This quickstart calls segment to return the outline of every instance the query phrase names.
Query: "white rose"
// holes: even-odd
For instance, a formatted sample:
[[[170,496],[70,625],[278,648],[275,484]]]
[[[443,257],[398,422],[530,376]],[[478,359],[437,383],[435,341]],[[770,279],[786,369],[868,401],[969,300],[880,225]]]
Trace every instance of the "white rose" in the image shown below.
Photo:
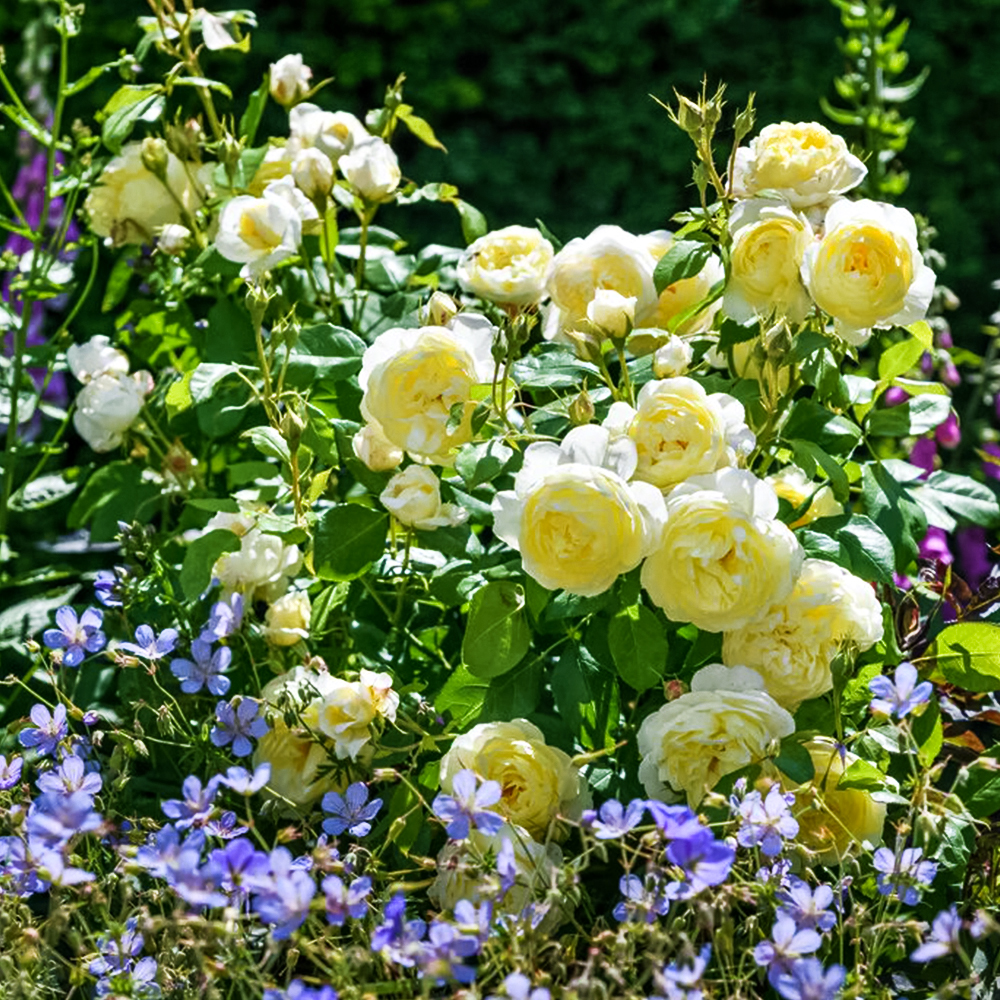
[[[74,377],[82,383],[86,384],[101,375],[110,373],[127,374],[129,367],[128,357],[123,352],[111,346],[110,339],[105,335],[94,335],[87,343],[79,345],[71,345],[66,352],[67,363]]]
[[[343,155],[351,151],[356,146],[372,137],[360,120],[348,112],[327,112],[312,104],[299,104],[291,110],[289,117],[290,132],[289,151],[291,155],[304,148],[315,147],[327,155],[335,165]]]
[[[782,316],[794,323],[802,322],[811,310],[812,302],[800,276],[801,263],[814,238],[812,228],[805,216],[780,201],[761,198],[738,202],[731,215],[729,225],[732,238],[730,277],[723,296],[722,306],[729,318],[742,323],[758,317]]]
[[[935,274],[923,261],[918,245],[916,225],[912,215],[904,209],[868,200],[854,202],[842,200],[831,206],[825,216],[825,231],[822,240],[807,249],[801,268],[802,277],[817,305],[834,318],[836,334],[855,347],[866,342],[873,327],[904,326],[924,318],[935,287]]]
[[[725,468],[714,473],[691,478],[671,491],[666,500],[667,520],[655,548],[642,567],[641,582],[654,603],[676,622],[691,622],[704,631],[718,632],[741,627],[763,616],[770,607],[790,594],[802,564],[803,552],[793,533],[776,519],[778,500],[772,489],[747,470]]]
[[[334,166],[328,156],[317,148],[307,148],[296,153],[292,163],[292,176],[297,186],[308,199],[313,200],[326,197],[331,191],[334,180]]]
[[[288,54],[270,65],[269,80],[270,93],[274,100],[285,107],[289,107],[304,98],[310,89],[309,82],[313,75],[311,69],[304,64],[301,54]]]
[[[333,741],[337,759],[355,759],[372,737],[371,725],[379,714],[370,688],[358,682],[350,682],[339,678],[327,677],[323,686],[323,694],[306,709],[302,716],[310,727],[317,729]]]
[[[545,587],[588,597],[605,592],[621,574],[635,568],[655,543],[665,515],[662,494],[649,484],[628,482],[636,463],[635,447],[626,437],[613,440],[607,429],[591,425],[572,429],[560,446],[543,441],[526,448],[523,467],[516,477],[513,491],[500,491],[493,500],[494,533],[521,554],[525,572]]]
[[[766,126],[750,145],[737,150],[733,181],[733,192],[740,197],[751,197],[761,192],[774,192],[785,198],[793,208],[803,208],[819,204],[856,187],[867,175],[867,168],[858,158],[849,152],[843,139],[817,123],[782,123]]]
[[[635,324],[637,328],[652,328],[668,330],[683,336],[691,336],[709,331],[721,306],[721,300],[717,298],[698,312],[690,314],[691,310],[709,297],[715,287],[725,278],[724,264],[712,253],[697,275],[676,281],[664,288],[659,297],[650,307],[638,314]],[[673,241],[672,233],[663,230],[645,234],[640,238],[655,263],[666,253]]]
[[[241,550],[221,555],[213,567],[213,576],[217,577],[228,594],[237,591],[249,594],[254,599],[275,601],[287,591],[290,580],[302,567],[302,554],[296,545],[287,545],[277,536],[263,533],[256,526],[241,535]]]
[[[167,224],[158,229],[156,244],[158,251],[173,256],[180,256],[188,249],[193,238],[192,232],[185,226],[177,224]]]
[[[598,289],[610,289],[625,297],[636,299],[635,314],[642,317],[656,305],[656,295],[652,277],[654,261],[641,239],[616,226],[605,225],[597,228],[586,237],[571,240],[553,258],[546,284],[553,303],[543,331],[546,339],[565,339],[565,335],[587,320],[587,310]]]
[[[247,188],[248,192],[256,197],[261,197],[269,184],[290,174],[294,150],[286,146],[269,146],[262,161],[256,171]]]
[[[764,478],[779,497],[787,500],[797,510],[812,496],[812,499],[805,513],[789,525],[793,529],[803,526],[822,517],[835,516],[843,513],[843,506],[835,498],[830,485],[820,486],[808,478],[802,470],[795,466],[789,466]]]
[[[693,358],[693,350],[688,342],[677,336],[672,335],[655,350],[652,363],[654,376],[658,379],[663,379],[683,375],[689,367]]]
[[[723,775],[764,759],[779,740],[795,732],[793,717],[764,691],[754,688],[750,670],[720,673],[715,664],[703,669],[705,676],[693,679],[691,691],[664,705],[641,723],[637,740],[641,760],[638,776],[650,798],[671,799],[678,792],[684,793],[690,806],[695,808]]]
[[[352,437],[352,448],[356,457],[372,471],[387,471],[398,467],[404,456],[403,450],[390,442],[377,422],[369,421]]]
[[[586,782],[565,752],[547,745],[544,735],[536,726],[524,719],[478,724],[467,733],[457,737],[441,761],[440,778],[442,790],[451,794],[454,775],[465,769],[471,769],[483,780],[495,780],[501,785],[502,797],[495,809],[538,841],[544,841],[554,820],[559,817],[576,820],[591,803]]]
[[[370,137],[363,141],[354,144],[350,151],[341,157],[338,165],[344,176],[360,195],[369,202],[385,201],[393,195],[401,180],[401,173],[396,154],[386,142],[376,137]]]
[[[269,606],[265,615],[265,624],[263,635],[265,641],[274,646],[292,646],[301,639],[307,638],[311,615],[311,604],[308,594],[304,590],[287,593]]]
[[[394,723],[396,719],[396,714],[400,701],[400,695],[393,688],[393,683],[391,675],[385,672],[376,672],[363,668],[359,672],[359,683],[366,688],[378,714]]]
[[[116,245],[132,243],[152,243],[155,233],[166,224],[184,223],[182,209],[191,214],[201,205],[202,197],[183,164],[174,153],[165,150],[165,181],[159,178],[143,164],[142,142],[130,142],[122,146],[121,152],[108,163],[84,204],[92,229],[97,235],[108,238]]]
[[[457,276],[462,289],[491,302],[524,306],[537,304],[544,295],[546,274],[553,259],[553,246],[538,230],[522,226],[513,225],[478,238],[466,249],[457,267]]]
[[[228,260],[242,263],[241,276],[248,280],[259,280],[263,274],[284,260],[297,254],[302,234],[302,221],[298,212],[286,199],[275,193],[269,194],[270,184],[262,197],[238,196],[225,203],[220,214],[215,246],[219,253]]]
[[[445,464],[455,448],[472,439],[471,417],[476,405],[472,398],[473,387],[492,380],[494,369],[492,354],[493,329],[455,331],[441,327],[392,328],[379,335],[363,356],[359,382],[364,394],[360,408],[366,421],[378,423],[388,441],[420,459]],[[448,429],[452,406],[462,404],[465,414],[458,428]]]
[[[746,425],[744,408],[737,400],[725,393],[707,393],[700,383],[687,376],[647,382],[640,391],[635,409],[622,402],[613,404],[604,423],[612,432],[627,434],[636,446],[638,462],[634,478],[653,484],[661,489],[667,489],[693,476],[712,472],[727,466],[735,466],[754,450],[755,437]]]
[[[626,297],[611,289],[599,288],[595,290],[594,297],[587,307],[586,315],[591,324],[608,337],[618,339],[625,337],[634,323],[637,296]]]
[[[767,691],[781,704],[793,710],[803,701],[819,696],[833,688],[831,664],[843,642],[852,642],[863,652],[883,638],[882,608],[871,586],[835,564],[820,559],[806,559],[794,588],[785,600],[771,607],[762,618],[742,628],[724,633],[722,654],[725,664],[748,666],[763,676]]]
[[[468,512],[456,505],[442,503],[440,493],[440,480],[432,470],[423,465],[411,465],[391,478],[378,499],[401,524],[423,530],[433,530],[439,527],[455,526],[467,520]]]
[[[77,396],[73,419],[74,427],[95,452],[106,452],[112,450],[122,442],[125,433],[140,414],[146,395],[152,389],[151,378],[146,371],[129,376],[118,370],[112,370],[99,375],[89,381]]]

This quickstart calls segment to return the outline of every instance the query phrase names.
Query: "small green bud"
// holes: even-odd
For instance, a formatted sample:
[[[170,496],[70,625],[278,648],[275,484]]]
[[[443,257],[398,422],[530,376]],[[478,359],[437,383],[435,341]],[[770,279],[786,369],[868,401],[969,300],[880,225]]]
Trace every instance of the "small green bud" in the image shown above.
[[[143,166],[160,180],[166,183],[167,173],[169,162],[169,150],[166,142],[162,139],[149,137],[141,141],[140,153]]]
[[[593,402],[585,388],[579,394],[569,405],[569,416],[571,423],[575,426],[582,426],[588,424],[594,419],[595,413],[595,408]]]

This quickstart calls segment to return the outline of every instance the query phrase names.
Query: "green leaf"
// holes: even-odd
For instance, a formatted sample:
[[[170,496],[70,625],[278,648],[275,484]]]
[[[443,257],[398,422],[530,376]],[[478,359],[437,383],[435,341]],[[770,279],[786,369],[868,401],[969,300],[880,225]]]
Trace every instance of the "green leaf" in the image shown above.
[[[328,580],[348,580],[362,575],[368,567],[383,554],[390,515],[360,505],[348,503],[337,505],[324,512],[317,522],[314,539],[313,562],[317,577]]]
[[[120,153],[121,147],[139,121],[153,122],[161,117],[166,104],[162,86],[158,84],[141,85],[125,85],[118,90],[96,116],[102,124],[102,140],[107,148],[116,154]]]
[[[105,313],[110,311],[120,304],[127,293],[130,281],[135,269],[135,264],[138,255],[133,250],[125,250],[116,260],[111,270],[105,290],[101,305],[101,312]]]
[[[801,439],[813,442],[831,455],[850,455],[861,440],[861,432],[857,425],[845,417],[831,412],[821,405],[810,399],[799,399],[794,405],[790,415],[782,431],[782,437],[787,441]]]
[[[118,532],[118,521],[142,520],[144,504],[159,500],[161,490],[157,484],[144,480],[142,466],[124,461],[117,461],[101,467],[90,476],[69,512],[67,522],[70,529],[90,525],[92,541],[110,541]]]
[[[0,649],[18,646],[25,640],[50,624],[52,614],[60,607],[70,602],[79,589],[78,584],[58,591],[32,597],[26,600],[6,606],[0,613]]]
[[[320,380],[341,381],[361,371],[363,353],[368,345],[350,330],[327,323],[321,323],[301,329],[291,350],[285,381],[295,388],[308,388],[315,382]]]
[[[473,675],[484,678],[497,677],[513,669],[525,655],[531,643],[531,630],[524,612],[525,596],[521,586],[508,580],[498,580],[490,583],[476,591],[471,601],[466,628],[462,644],[462,662]]]
[[[1000,810],[1000,747],[993,747],[988,752],[981,755],[977,760],[962,768],[960,774],[960,782],[955,791],[970,814],[977,819],[988,819]]]
[[[238,373],[238,367],[230,364],[202,363],[191,373],[189,385],[191,396],[195,403],[202,403],[211,401],[215,395],[216,387],[224,378]]]
[[[737,344],[754,340],[760,333],[760,324],[756,320],[746,323],[739,323],[727,317],[722,322],[720,330],[718,348],[724,352]]]
[[[788,442],[794,452],[796,462],[811,476],[810,465],[818,465],[828,477],[835,499],[842,503],[846,503],[849,499],[850,489],[849,479],[842,465],[835,459],[813,442],[796,439]]]
[[[585,378],[589,378],[593,383],[601,380],[600,370],[593,364],[579,360],[575,355],[568,351],[560,349],[554,349],[520,359],[513,365],[512,374],[515,381],[520,385],[527,388],[564,388],[575,387]]]
[[[437,138],[431,126],[422,118],[410,112],[399,109],[396,114],[406,125],[410,132],[428,146],[447,152],[446,148]]]
[[[921,714],[914,716],[912,723],[912,734],[918,748],[918,754],[921,765],[926,768],[931,767],[935,761],[943,746],[943,729],[939,704],[936,698],[931,698]]]
[[[916,337],[910,337],[887,348],[882,354],[878,363],[878,374],[880,381],[890,382],[897,377],[904,374],[918,363],[925,350],[924,345]]]
[[[470,488],[491,481],[503,472],[516,453],[499,438],[487,441],[468,445],[462,448],[455,460],[455,469]]]
[[[912,434],[917,435],[925,433],[936,428],[947,419],[951,411],[951,397],[929,393],[912,397],[899,405],[869,411],[866,422],[867,432],[873,436],[897,437]]]
[[[233,532],[224,528],[211,531],[190,543],[185,554],[180,575],[180,583],[187,600],[195,600],[204,592],[210,583],[214,564],[223,553],[238,551],[241,546],[240,538]]]
[[[712,245],[709,240],[681,239],[673,242],[657,263],[654,272],[654,284],[658,296],[668,287],[678,281],[695,276],[702,270],[712,253]]]
[[[543,670],[538,658],[529,658],[510,671],[500,676],[493,677],[489,682],[479,721],[507,721],[513,718],[525,718],[537,709],[541,697]]]
[[[871,792],[881,790],[886,787],[886,776],[876,767],[867,761],[859,759],[847,767],[837,784],[837,790],[850,789],[858,789]]]
[[[918,555],[919,543],[926,533],[927,519],[923,508],[913,497],[906,486],[902,485],[892,474],[889,467],[882,463],[862,465],[862,493],[866,512],[885,534],[896,543],[895,568],[902,573]]]
[[[622,610],[609,621],[608,638],[612,657],[620,677],[639,693],[660,683],[665,671],[668,649],[666,633],[660,621],[652,611],[640,604],[636,604]]]
[[[933,330],[925,320],[919,320],[905,327],[906,330],[918,341],[922,344],[925,350],[933,350],[934,337]]]
[[[1000,690],[1000,626],[983,623],[957,623],[947,627],[938,635],[926,655],[935,662],[935,671],[950,683],[971,692],[990,692]]]
[[[814,779],[815,769],[811,755],[803,745],[792,738],[782,740],[779,754],[774,759],[774,764],[796,784],[804,784]]]
[[[68,481],[58,472],[33,479],[18,490],[11,499],[10,508],[23,511],[40,509],[55,503],[74,493],[80,486],[79,481]]]
[[[252,147],[257,130],[269,97],[270,81],[270,74],[265,72],[262,83],[250,96],[246,110],[240,119],[238,128],[240,137],[244,140],[245,146]]]
[[[474,676],[465,666],[459,665],[457,669],[451,674],[434,701],[436,709],[442,713],[451,712],[456,728],[462,730],[480,714],[490,685],[488,680]]]
[[[842,547],[850,556],[853,571],[864,580],[876,580],[892,585],[895,560],[895,553],[891,541],[878,525],[863,515],[853,515],[837,534]]]
[[[943,507],[958,517],[962,517],[975,524],[987,527],[995,527],[1000,521],[1000,507],[996,495],[990,487],[965,476],[940,470],[931,474],[927,480],[914,488],[914,495],[923,502]],[[955,525],[954,520],[950,525],[937,525],[953,531]]]
[[[598,663],[582,648],[570,647],[561,655],[551,675],[551,687],[556,709],[574,734],[582,747],[588,750],[610,750],[614,747],[620,728],[619,693],[618,685],[613,675],[601,669]]]
[[[487,233],[489,229],[485,215],[469,203],[456,197],[453,201],[459,213],[463,237],[468,245]]]

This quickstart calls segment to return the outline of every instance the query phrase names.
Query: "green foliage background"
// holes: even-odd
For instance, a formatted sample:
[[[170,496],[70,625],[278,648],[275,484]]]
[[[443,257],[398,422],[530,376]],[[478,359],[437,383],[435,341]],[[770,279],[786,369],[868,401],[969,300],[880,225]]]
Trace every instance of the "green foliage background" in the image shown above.
[[[821,119],[820,94],[839,104],[830,82],[845,66],[833,40],[842,34],[837,9],[827,0],[558,0],[307,0],[294,3],[247,0],[260,19],[249,56],[213,52],[206,61],[241,95],[256,86],[269,63],[287,52],[301,52],[317,77],[336,77],[320,100],[327,107],[359,111],[380,103],[384,87],[401,71],[408,75],[407,96],[450,150],[447,156],[400,135],[401,162],[407,175],[418,181],[448,180],[486,214],[492,227],[541,218],[562,239],[584,234],[599,223],[615,223],[637,232],[668,226],[670,216],[691,203],[689,144],[649,95],[670,98],[673,86],[690,94],[706,73],[711,86],[723,79],[734,105],[756,90],[760,121]],[[953,2],[901,2],[898,15],[913,21],[904,47],[912,57],[907,79],[928,64],[932,73],[919,96],[902,109],[918,120],[903,161],[912,181],[902,201],[910,210],[928,215],[940,233],[936,245],[949,259],[942,280],[957,292],[964,306],[952,319],[957,341],[971,346],[997,304],[989,283],[1000,276],[1000,153],[995,126],[1000,86],[994,55],[1000,48],[1000,0],[960,0]],[[134,18],[150,12],[141,0],[90,1],[77,60],[109,60],[139,40]],[[455,216],[434,205],[385,218],[413,240],[461,243]],[[34,0],[0,10],[1,36],[14,62],[19,47],[16,31],[39,10]],[[267,130],[281,135],[280,111],[271,107]],[[96,106],[90,91],[77,100],[80,115]],[[107,95],[119,81],[106,78]]]

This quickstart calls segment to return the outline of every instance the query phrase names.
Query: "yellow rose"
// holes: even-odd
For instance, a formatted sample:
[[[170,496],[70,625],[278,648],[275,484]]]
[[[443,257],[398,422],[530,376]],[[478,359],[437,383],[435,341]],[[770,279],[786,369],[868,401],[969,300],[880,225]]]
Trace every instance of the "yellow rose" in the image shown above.
[[[213,576],[218,578],[227,594],[239,591],[260,600],[275,601],[286,593],[291,579],[297,574],[304,558],[296,545],[287,545],[277,536],[263,533],[255,526],[246,529],[247,515],[239,515],[227,523],[209,523],[208,528],[228,527],[241,537],[241,546],[238,551],[222,554],[213,567]]]
[[[478,238],[466,249],[457,267],[457,276],[462,289],[490,302],[523,306],[538,304],[544,294],[546,276],[554,254],[552,245],[538,230],[518,225],[513,225]]]
[[[668,494],[666,523],[655,549],[642,566],[641,582],[654,603],[676,622],[691,622],[704,631],[718,632],[741,627],[764,615],[769,607],[790,594],[804,555],[791,530],[775,519],[779,505],[773,490],[748,471],[727,468],[708,475],[692,477]]]
[[[265,626],[263,630],[263,636],[266,642],[274,646],[290,646],[307,637],[311,615],[311,604],[308,594],[304,591],[288,592],[268,607],[265,616]]]
[[[590,425],[572,429],[561,444],[535,443],[526,448],[524,463],[515,480],[515,490],[499,492],[493,501],[494,533],[521,554],[525,572],[546,587],[588,597],[605,592],[619,575],[636,567],[654,543],[663,517],[663,498],[650,484],[626,482],[636,465],[635,446],[625,437],[613,442],[607,429]]]
[[[442,327],[424,327],[417,329],[391,329],[383,332],[364,353],[359,381],[364,394],[360,408],[366,420],[378,422],[388,441],[419,459],[443,464],[448,462],[454,449],[472,439],[471,420],[475,405],[472,399],[473,388],[492,379],[494,364],[491,353],[492,337],[490,330],[469,327],[453,330]],[[459,426],[449,430],[452,407],[459,404],[465,409]]]
[[[425,466],[412,465],[393,476],[379,497],[380,502],[401,524],[424,530],[433,530],[439,527],[463,524],[469,513],[458,505],[442,503],[440,492],[440,481],[435,473]]]
[[[310,727],[322,733],[333,741],[337,759],[355,759],[372,737],[371,724],[376,720],[377,710],[371,690],[363,684],[327,676],[321,686],[321,697],[309,705],[303,713],[303,719]]]
[[[288,728],[280,714],[273,714],[270,720],[271,729],[257,741],[253,757],[254,767],[265,762],[271,765],[271,775],[267,785],[270,791],[298,806],[305,806],[315,801],[327,792],[339,790],[343,783],[333,773],[320,776],[321,768],[329,762],[326,749],[305,732]]]
[[[385,437],[380,425],[373,421],[365,424],[352,438],[352,448],[357,458],[372,471],[386,471],[397,468],[403,460],[404,452]]]
[[[793,710],[803,701],[819,696],[833,688],[831,664],[842,643],[850,640],[863,652],[882,638],[883,626],[881,607],[871,586],[835,564],[820,559],[806,559],[794,588],[784,601],[771,607],[763,618],[738,630],[724,633],[722,656],[727,665],[745,665],[760,673],[768,691],[780,704]]]
[[[639,328],[654,328],[666,330],[684,336],[691,336],[711,329],[715,317],[721,306],[721,301],[717,299],[695,314],[685,319],[680,318],[708,297],[714,287],[724,279],[725,273],[721,260],[713,254],[708,259],[698,274],[675,282],[667,286],[652,305],[637,315],[635,326]],[[655,263],[666,253],[673,241],[673,235],[666,231],[656,231],[640,237]]]
[[[881,843],[887,806],[874,800],[869,792],[861,789],[838,789],[839,781],[845,770],[860,758],[848,751],[841,751],[831,738],[817,737],[804,744],[813,761],[815,773],[811,782],[796,788],[785,775],[778,775],[783,789],[794,792],[796,797],[793,813],[801,828],[795,842],[817,855],[816,860],[822,864],[835,865],[850,853],[855,845],[865,842],[876,844]]]
[[[192,213],[201,205],[202,196],[185,166],[175,154],[165,150],[164,180],[144,166],[141,142],[130,142],[122,146],[121,152],[108,163],[85,202],[91,228],[97,235],[108,238],[116,245],[135,243],[152,244],[155,235],[164,225],[184,223],[184,211]]]
[[[740,323],[759,317],[782,316],[795,323],[805,319],[812,307],[812,302],[800,276],[800,268],[805,252],[814,239],[812,229],[806,218],[782,202],[765,199],[753,199],[738,203],[733,210],[729,223],[733,241],[731,253],[731,271],[722,302],[726,315]]]
[[[792,734],[795,728],[791,715],[763,690],[761,678],[752,671],[710,665],[694,676],[691,691],[666,704],[642,721],[636,742],[642,760],[637,774],[650,798],[669,800],[682,791],[693,809],[722,776],[765,758],[777,741]]]
[[[481,779],[497,781],[503,790],[498,808],[512,823],[524,828],[535,840],[544,840],[552,822],[558,816],[575,820],[590,803],[586,783],[566,752],[547,745],[543,733],[526,719],[480,724],[456,739],[441,761],[440,777],[441,789],[451,794],[454,775],[465,769],[472,769]]]
[[[736,154],[733,191],[739,197],[751,197],[765,191],[780,194],[795,208],[802,208],[820,204],[857,186],[866,177],[867,169],[858,158],[849,152],[843,139],[817,123],[782,123],[766,126],[748,147],[741,147]]]
[[[924,263],[918,247],[916,226],[912,215],[904,209],[868,200],[853,202],[844,200],[834,204],[826,214],[823,240],[807,248],[801,269],[802,277],[817,305],[834,318],[836,335],[856,346],[866,342],[873,327],[904,326],[924,318],[934,289],[936,275]]]
[[[802,470],[795,466],[789,466],[767,477],[764,480],[773,488],[779,497],[787,500],[797,510],[812,496],[812,500],[803,515],[789,525],[793,529],[801,527],[818,519],[843,513],[843,506],[835,498],[829,485],[820,486],[809,479]]]
[[[613,404],[603,425],[612,431],[627,434],[636,445],[638,462],[634,478],[653,484],[661,489],[667,489],[694,475],[709,473],[726,466],[734,466],[751,452],[756,439],[745,423],[744,407],[737,400],[725,393],[708,394],[699,382],[687,377],[681,376],[647,382],[640,391],[635,409],[622,402]]]

